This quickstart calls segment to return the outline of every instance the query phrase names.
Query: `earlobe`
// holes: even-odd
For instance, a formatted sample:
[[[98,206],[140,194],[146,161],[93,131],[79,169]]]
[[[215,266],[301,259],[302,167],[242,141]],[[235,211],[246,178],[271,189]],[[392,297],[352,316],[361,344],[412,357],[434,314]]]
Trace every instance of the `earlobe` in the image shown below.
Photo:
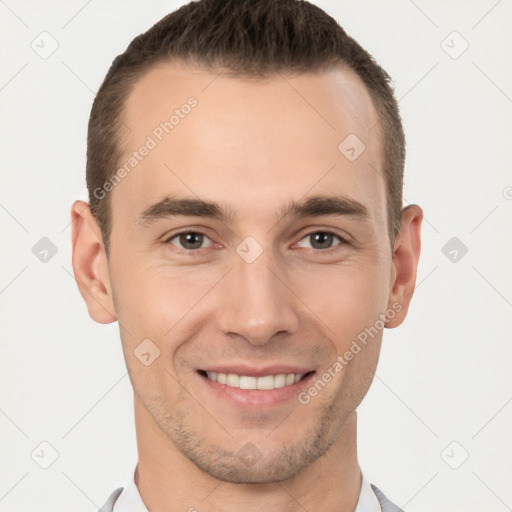
[[[108,263],[100,230],[90,210],[88,203],[81,201],[75,201],[71,207],[72,229],[72,263],[74,275],[80,292],[87,306],[89,314],[93,320],[99,323],[110,323],[116,321],[116,316],[113,301],[108,269]]]
[[[417,205],[410,205],[402,210],[402,220],[401,227],[396,239],[393,252],[392,262],[391,287],[388,306],[397,312],[394,317],[387,320],[385,326],[391,328],[399,326],[405,319],[414,291],[416,283],[417,269],[421,248],[421,225],[423,217],[423,210]]]

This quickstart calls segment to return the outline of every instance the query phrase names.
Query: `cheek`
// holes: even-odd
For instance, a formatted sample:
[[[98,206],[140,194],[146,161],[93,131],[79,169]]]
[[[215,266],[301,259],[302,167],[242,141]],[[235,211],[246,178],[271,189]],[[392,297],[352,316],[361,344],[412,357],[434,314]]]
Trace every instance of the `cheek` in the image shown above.
[[[374,325],[380,314],[384,313],[387,306],[389,291],[389,271],[383,258],[380,262],[375,259],[365,261],[362,257],[346,264],[334,266],[320,266],[308,269],[308,273],[295,280],[298,294],[311,311],[328,327],[327,332],[330,338],[337,341],[338,352],[348,343],[358,336],[361,331]]]
[[[387,309],[387,281],[381,268],[375,264],[363,268],[338,270],[326,276],[326,282],[329,283],[324,294],[317,293],[311,299],[317,302],[314,311],[318,311],[321,321],[329,327],[324,331],[332,343],[332,353],[327,365],[333,365],[337,360],[343,367],[336,382],[343,400],[340,404],[340,408],[355,409],[365,396],[372,382],[379,357],[382,339],[383,323],[381,316]]]
[[[342,290],[337,301],[339,305],[338,313],[340,320],[339,324],[340,328],[346,327],[352,338],[356,337],[361,331],[372,326],[384,310],[387,304],[386,284],[381,275],[371,272],[347,277],[344,281]]]
[[[152,269],[144,266],[139,262],[126,262],[116,267],[116,274],[112,280],[112,287],[119,324],[123,353],[133,387],[148,410],[155,414],[160,414],[159,404],[171,397],[179,402],[180,387],[176,385],[176,379],[181,379],[172,362],[174,355],[180,344],[180,340],[187,339],[182,330],[186,323],[187,313],[200,298],[194,286],[186,292],[184,280],[172,279],[169,271]]]
[[[146,338],[153,340],[162,352],[173,352],[179,347],[179,340],[186,340],[193,321],[208,303],[205,299],[209,292],[222,275],[221,269],[207,268],[178,268],[165,264],[152,264],[132,258],[132,262],[127,259],[115,266],[116,271],[112,278],[112,286],[116,311],[120,323],[126,327],[123,338],[123,342],[133,347]]]

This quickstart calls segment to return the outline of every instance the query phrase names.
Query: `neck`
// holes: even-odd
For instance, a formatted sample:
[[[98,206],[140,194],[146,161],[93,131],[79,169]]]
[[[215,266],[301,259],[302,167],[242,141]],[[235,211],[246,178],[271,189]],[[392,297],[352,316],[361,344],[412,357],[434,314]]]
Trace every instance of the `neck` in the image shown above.
[[[188,459],[160,429],[154,422],[136,396],[135,399],[135,417],[137,437],[138,459],[135,481],[143,501],[148,509],[164,512],[174,512],[180,510],[194,512],[229,512],[243,510],[249,512],[264,511],[273,512],[302,512],[306,510],[321,510],[327,512],[353,512],[356,508],[361,486],[361,476],[357,455],[357,420],[355,412],[348,418],[339,437],[324,455],[300,473],[286,480],[268,483],[252,483],[244,484],[221,481],[204,472]]]

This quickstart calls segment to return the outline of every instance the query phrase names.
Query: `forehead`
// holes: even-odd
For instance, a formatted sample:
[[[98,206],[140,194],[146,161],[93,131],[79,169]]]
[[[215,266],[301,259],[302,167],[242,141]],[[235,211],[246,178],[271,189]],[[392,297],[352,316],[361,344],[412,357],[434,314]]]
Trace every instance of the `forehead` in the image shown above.
[[[263,209],[282,199],[298,199],[314,188],[317,193],[332,192],[333,188],[359,199],[365,196],[378,207],[384,205],[380,129],[374,129],[379,119],[369,94],[361,79],[349,68],[336,68],[319,72],[295,74],[278,73],[263,79],[232,77],[220,72],[215,73],[180,63],[160,63],[138,79],[125,103],[122,118],[129,130],[125,135],[126,149],[119,167],[125,166],[127,176],[113,191],[113,209],[122,204],[125,210],[134,213],[168,194],[195,196],[219,202],[225,200],[236,209],[259,205]],[[144,146],[150,148],[141,158],[139,150]],[[135,162],[133,152],[139,153]]]

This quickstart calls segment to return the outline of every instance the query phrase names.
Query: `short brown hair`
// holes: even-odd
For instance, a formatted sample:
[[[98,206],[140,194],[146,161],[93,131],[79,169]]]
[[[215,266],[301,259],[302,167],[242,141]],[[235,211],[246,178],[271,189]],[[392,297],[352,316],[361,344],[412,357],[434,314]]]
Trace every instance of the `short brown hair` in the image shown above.
[[[388,229],[392,244],[400,227],[402,204],[403,172],[405,160],[405,138],[397,104],[388,74],[335,20],[318,7],[304,0],[199,0],[187,4],[167,15],[145,32],[134,39],[123,53],[115,58],[97,94],[92,107],[88,128],[87,159],[86,176],[90,208],[100,227],[108,256],[112,220],[109,195],[98,198],[96,192],[114,173],[123,154],[123,123],[121,119],[124,104],[134,85],[149,68],[163,61],[179,60],[198,65],[209,70],[227,70],[230,76],[263,78],[282,71],[299,73],[323,70],[336,65],[346,65],[357,73],[368,89],[379,117],[384,157],[383,165],[387,198]]]

